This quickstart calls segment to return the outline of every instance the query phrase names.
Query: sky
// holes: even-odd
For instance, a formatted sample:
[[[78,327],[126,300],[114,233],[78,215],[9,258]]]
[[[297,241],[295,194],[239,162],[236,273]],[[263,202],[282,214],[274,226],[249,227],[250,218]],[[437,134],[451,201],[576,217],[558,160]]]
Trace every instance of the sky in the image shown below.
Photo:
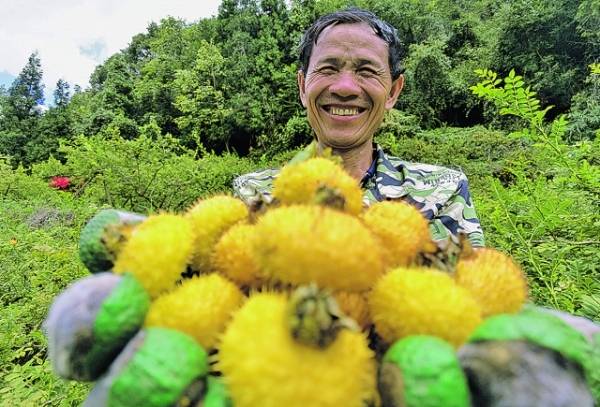
[[[66,80],[72,87],[77,83],[84,89],[89,86],[89,78],[95,67],[112,55],[127,46],[134,35],[145,31],[150,22],[158,22],[163,18],[169,16],[181,18],[189,22],[216,15],[221,0],[22,0],[0,0],[0,84],[8,88],[25,65],[31,53],[37,50],[41,60],[47,105],[52,102],[54,89],[58,79]]]

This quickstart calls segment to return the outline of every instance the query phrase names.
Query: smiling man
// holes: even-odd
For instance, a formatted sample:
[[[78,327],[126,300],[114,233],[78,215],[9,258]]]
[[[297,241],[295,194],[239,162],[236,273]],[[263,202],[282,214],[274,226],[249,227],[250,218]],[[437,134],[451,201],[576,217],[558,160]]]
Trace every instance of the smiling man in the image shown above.
[[[466,177],[462,172],[438,166],[407,162],[399,158],[387,156],[372,140],[382,122],[385,112],[393,108],[403,88],[404,80],[400,57],[400,43],[395,29],[368,11],[354,8],[322,16],[304,34],[300,47],[300,69],[297,75],[300,99],[307,112],[308,120],[315,134],[317,146],[320,150],[329,148],[343,159],[345,169],[359,182],[364,192],[363,201],[366,206],[381,200],[403,200],[416,206],[429,221],[431,233],[434,240],[444,242],[450,239],[457,241],[460,234],[466,234],[474,247],[484,246],[483,234],[471,200]],[[269,200],[273,180],[279,171],[272,169],[240,176],[234,180],[234,192],[249,204],[259,197]]]

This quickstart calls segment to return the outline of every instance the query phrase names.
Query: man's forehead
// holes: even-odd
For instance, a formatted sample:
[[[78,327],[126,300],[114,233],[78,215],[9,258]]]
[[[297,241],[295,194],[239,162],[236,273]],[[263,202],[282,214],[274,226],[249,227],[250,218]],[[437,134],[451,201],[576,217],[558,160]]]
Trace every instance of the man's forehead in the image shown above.
[[[325,37],[330,31],[340,29],[340,28],[344,29],[363,30],[367,35],[372,34],[376,36],[378,35],[374,28],[365,22],[357,22],[353,23],[334,23],[327,26],[323,28],[315,40],[316,45],[324,35]]]
[[[311,58],[313,63],[320,61],[330,61],[341,58],[350,58],[357,60],[357,63],[373,62],[380,59],[387,61],[388,45],[383,39],[379,37],[371,26],[366,23],[345,23],[328,26],[321,33],[315,44]]]

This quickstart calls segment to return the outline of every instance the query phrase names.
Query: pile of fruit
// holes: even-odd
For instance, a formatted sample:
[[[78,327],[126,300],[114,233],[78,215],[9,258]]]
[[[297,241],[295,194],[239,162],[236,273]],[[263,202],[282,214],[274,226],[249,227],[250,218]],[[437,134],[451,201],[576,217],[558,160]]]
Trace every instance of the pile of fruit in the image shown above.
[[[274,184],[272,202],[258,201],[249,207],[235,197],[221,195],[201,200],[184,213],[162,213],[146,216],[110,209],[99,212],[81,231],[80,258],[93,274],[74,283],[56,298],[44,326],[55,373],[67,379],[96,382],[84,405],[88,406],[422,406],[593,406],[592,389],[598,389],[599,337],[590,340],[553,315],[525,305],[528,290],[521,269],[509,257],[493,249],[470,249],[468,243],[439,246],[430,240],[427,221],[409,203],[385,201],[363,210],[362,193],[355,181],[330,157],[316,157],[284,167]]]

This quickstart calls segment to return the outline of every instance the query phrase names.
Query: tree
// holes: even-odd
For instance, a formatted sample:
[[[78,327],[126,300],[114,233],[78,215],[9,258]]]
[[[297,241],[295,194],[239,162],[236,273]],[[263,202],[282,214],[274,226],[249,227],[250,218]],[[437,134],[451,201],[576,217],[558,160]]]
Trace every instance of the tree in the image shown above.
[[[54,91],[54,105],[59,108],[64,108],[68,103],[70,99],[70,86],[67,82],[62,79],[59,79],[56,84],[56,88]]]
[[[0,154],[5,154],[11,156],[13,165],[26,162],[26,151],[25,147],[29,140],[36,137],[38,131],[39,119],[42,114],[40,107],[44,101],[41,62],[36,51],[30,55],[25,66],[9,88],[8,93],[3,99],[2,113],[0,117]]]
[[[36,132],[32,133],[26,143],[24,157],[26,163],[33,163],[43,161],[52,156],[56,158],[61,158],[59,151],[60,139],[69,139],[73,137],[72,118],[67,107],[70,100],[70,85],[62,79],[59,79],[56,84],[56,88],[54,91],[54,105],[39,118]]]
[[[538,92],[543,103],[555,105],[557,109],[550,114],[561,113],[567,111],[572,96],[581,89],[586,73],[585,55],[586,45],[577,29],[576,17],[579,2],[571,0],[557,0],[541,1],[516,0],[506,3],[500,8],[494,20],[498,30],[494,68],[506,75],[512,68],[533,81],[532,89]]]
[[[13,82],[9,89],[9,102],[13,109],[13,114],[15,114],[19,120],[25,120],[40,114],[40,110],[35,108],[44,103],[44,86],[42,82],[42,78],[43,72],[41,68],[41,62],[37,51],[29,56],[27,63],[18,76]]]
[[[586,42],[585,46],[587,61],[589,63],[597,62],[600,58],[600,28],[600,0],[582,0],[579,5],[575,19],[577,23],[577,29],[581,36]]]
[[[217,89],[222,79],[222,68],[224,60],[219,51],[215,46],[204,41],[198,52],[194,67],[189,70],[179,70],[174,85],[178,92],[174,105],[179,109],[182,115],[175,120],[182,133],[181,137],[183,144],[198,151],[208,147],[212,149],[224,146],[228,149],[229,145],[229,134],[225,129],[225,120],[231,113],[231,109],[225,107],[225,102],[222,92]]]

